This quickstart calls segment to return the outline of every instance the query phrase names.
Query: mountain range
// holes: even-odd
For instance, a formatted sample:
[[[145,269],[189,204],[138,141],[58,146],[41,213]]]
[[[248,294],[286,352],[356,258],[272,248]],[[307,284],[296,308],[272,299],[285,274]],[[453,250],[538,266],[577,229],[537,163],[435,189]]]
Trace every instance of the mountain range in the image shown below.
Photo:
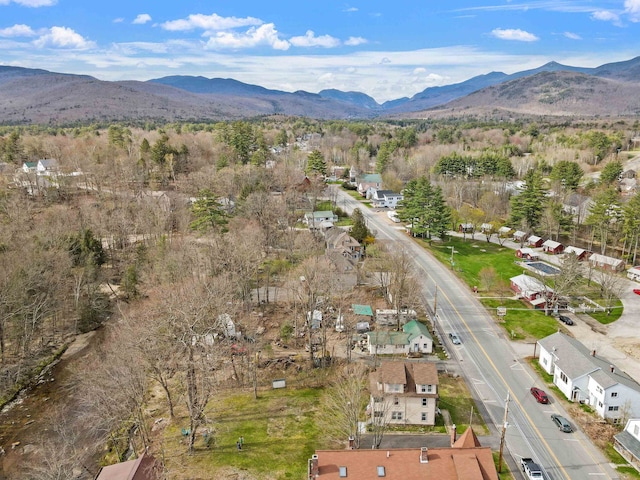
[[[510,74],[492,72],[474,77],[460,83],[428,88],[410,98],[401,98],[380,104],[362,92],[346,92],[333,89],[312,93],[302,91],[286,92],[244,83],[233,79],[211,78],[196,76],[169,76],[145,81],[102,81],[90,76],[50,72],[45,70],[0,65],[0,124],[66,124],[80,122],[104,122],[124,120],[183,121],[229,120],[277,114],[325,119],[367,119],[379,117],[425,118],[431,116],[470,114],[485,114],[498,111],[526,115],[565,116],[637,116],[640,112],[640,56],[627,61],[606,64],[595,68],[572,67],[551,62],[538,68]]]

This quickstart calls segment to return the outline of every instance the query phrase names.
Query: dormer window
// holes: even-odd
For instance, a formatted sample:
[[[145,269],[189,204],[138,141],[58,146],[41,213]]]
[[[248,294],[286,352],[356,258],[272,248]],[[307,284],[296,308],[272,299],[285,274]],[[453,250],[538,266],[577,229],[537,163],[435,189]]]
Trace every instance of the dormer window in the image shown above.
[[[347,477],[347,467],[345,466],[340,466],[339,469],[339,476],[340,478],[344,478]]]
[[[378,477],[384,477],[386,476],[385,471],[385,467],[383,466],[379,466],[378,465],[377,470]]]

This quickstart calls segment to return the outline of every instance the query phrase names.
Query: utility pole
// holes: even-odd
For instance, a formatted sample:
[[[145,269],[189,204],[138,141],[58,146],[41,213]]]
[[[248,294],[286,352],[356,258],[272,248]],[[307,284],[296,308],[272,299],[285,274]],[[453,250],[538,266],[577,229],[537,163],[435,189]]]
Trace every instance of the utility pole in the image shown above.
[[[498,469],[498,473],[502,473],[503,448],[505,439],[506,429],[508,425],[507,420],[508,414],[508,410],[510,398],[510,393],[508,390],[506,401],[502,428],[500,444],[499,452]]]

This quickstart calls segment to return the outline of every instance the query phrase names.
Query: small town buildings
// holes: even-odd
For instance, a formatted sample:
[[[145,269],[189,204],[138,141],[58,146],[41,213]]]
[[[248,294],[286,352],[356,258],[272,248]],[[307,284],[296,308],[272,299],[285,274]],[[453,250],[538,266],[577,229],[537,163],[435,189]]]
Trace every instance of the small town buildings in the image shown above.
[[[490,447],[482,447],[471,427],[456,439],[455,426],[453,426],[451,447],[390,449],[334,450],[317,450],[308,463],[308,480],[369,480],[382,477],[387,480],[499,480]]]
[[[567,246],[565,250],[564,251],[565,254],[575,254],[579,261],[583,260],[589,256],[589,252],[585,249],[573,246]]]
[[[518,231],[520,230],[513,232],[513,241],[519,243],[524,243],[525,238],[527,237],[527,233],[523,231]]]
[[[538,248],[541,247],[544,241],[541,237],[533,235],[532,235],[527,238],[527,243],[530,247],[534,248]]]
[[[624,260],[606,256],[604,255],[594,253],[589,256],[589,261],[593,267],[600,268],[605,270],[609,270],[621,272],[625,269],[625,264]]]
[[[640,418],[633,418],[628,420],[623,431],[615,435],[613,445],[615,450],[623,456],[635,469],[640,471]]]
[[[554,291],[536,278],[525,274],[522,274],[510,279],[510,284],[512,291],[530,303],[535,308],[545,308],[548,299]]]
[[[325,231],[325,241],[327,250],[334,251],[342,256],[356,261],[360,259],[362,255],[362,247],[359,242],[349,235],[349,234],[346,230],[336,227],[332,227]]]
[[[435,425],[435,419],[438,397],[438,375],[435,363],[412,363],[397,361],[382,362],[377,370],[369,374],[370,390],[370,401],[367,409],[372,417],[383,417],[386,424],[417,425]]]
[[[164,477],[160,462],[150,455],[144,454],[136,459],[108,466],[102,467],[95,480],[159,480]]]
[[[570,401],[585,403],[591,406],[600,417],[618,423],[621,418],[636,417],[640,416],[640,385],[628,375],[619,369],[610,361],[597,355],[596,350],[590,350],[577,340],[559,331],[538,341],[540,352],[538,361],[543,369],[553,376],[553,382]]]
[[[367,338],[366,347],[370,355],[406,355],[410,353],[416,353],[429,354],[433,352],[433,338],[424,324],[416,320],[412,320],[403,325],[402,331],[392,331],[378,330],[366,333]]]
[[[473,233],[475,229],[475,227],[473,223],[460,223],[458,226],[458,231],[461,233]]]
[[[503,226],[498,229],[498,235],[502,237],[510,236],[508,235],[513,231],[511,227],[505,226]]]
[[[382,188],[382,178],[380,174],[363,174],[358,177],[356,182],[357,186],[357,190],[361,196],[369,198],[374,190],[378,190]]]
[[[564,212],[570,214],[575,222],[579,225],[583,224],[589,213],[589,210],[593,204],[593,200],[589,197],[574,193],[568,196],[562,204],[562,208]]]
[[[550,254],[561,254],[564,250],[564,245],[559,242],[549,239],[542,243],[542,248],[543,252]]]
[[[534,260],[538,260],[539,256],[537,252],[528,247],[523,247],[516,250],[516,256],[523,259],[532,261]]]
[[[494,228],[492,224],[490,223],[482,223],[480,227],[480,229],[481,233],[485,234],[489,234],[493,232]]]
[[[42,159],[37,162],[36,166],[36,170],[38,173],[53,172],[57,172],[59,169],[58,161],[55,159]]]
[[[333,226],[338,220],[338,216],[330,211],[317,211],[313,212],[308,212],[304,214],[303,223],[311,229],[319,229],[323,227],[327,228]]]
[[[385,190],[377,189],[378,190],[373,190],[371,195],[372,205],[375,208],[390,208],[395,209],[397,206],[404,198],[403,194],[393,192],[389,190]]]

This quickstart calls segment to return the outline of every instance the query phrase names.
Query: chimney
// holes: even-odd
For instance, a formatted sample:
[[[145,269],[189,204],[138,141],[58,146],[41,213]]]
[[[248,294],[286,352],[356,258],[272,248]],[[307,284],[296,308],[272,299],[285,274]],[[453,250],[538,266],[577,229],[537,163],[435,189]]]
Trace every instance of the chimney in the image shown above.
[[[390,456],[390,451],[387,451],[386,456],[388,459]]]
[[[611,373],[614,373],[614,365],[609,365],[609,366]]]
[[[591,353],[591,356],[595,357],[596,355],[596,351],[594,348]]]
[[[355,440],[353,436],[349,436],[348,441],[348,445],[349,449],[354,449],[355,447]]]
[[[451,435],[451,439],[450,441],[451,445],[449,446],[453,446],[456,441],[457,437],[456,426],[454,423],[452,426]]]
[[[426,447],[421,447],[420,459],[420,463],[428,463],[428,448]]]
[[[319,476],[318,455],[314,454],[310,460],[309,460],[308,475],[309,480],[311,480],[318,477]]]

